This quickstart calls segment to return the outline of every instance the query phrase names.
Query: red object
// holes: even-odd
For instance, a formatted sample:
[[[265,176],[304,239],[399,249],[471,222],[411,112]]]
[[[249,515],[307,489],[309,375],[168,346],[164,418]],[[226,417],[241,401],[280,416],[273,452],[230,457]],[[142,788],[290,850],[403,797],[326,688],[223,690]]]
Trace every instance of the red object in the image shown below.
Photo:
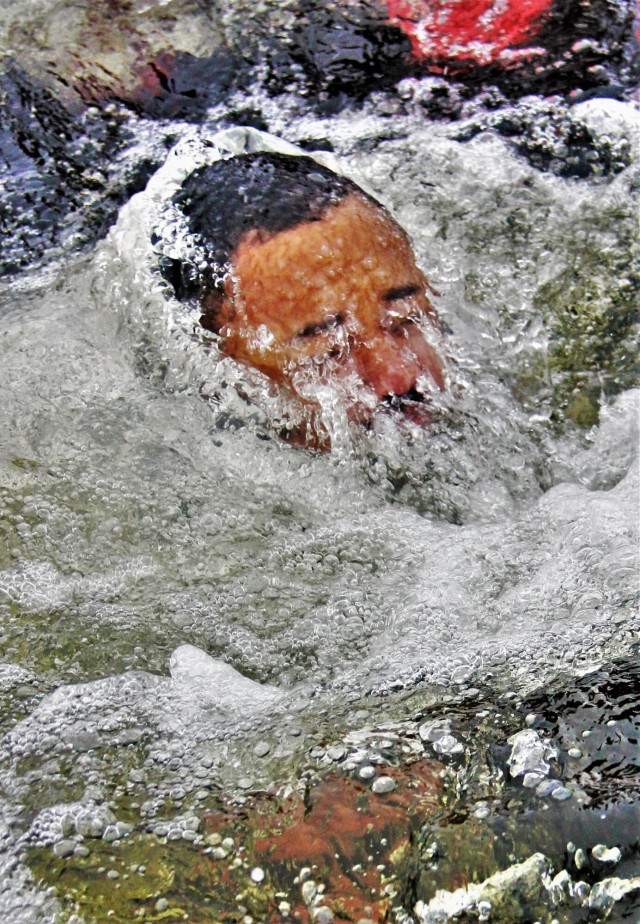
[[[541,53],[543,49],[535,47],[535,39],[554,0],[386,0],[391,24],[398,26],[410,38],[415,56],[422,60],[441,65],[483,65],[498,63],[507,66]]]

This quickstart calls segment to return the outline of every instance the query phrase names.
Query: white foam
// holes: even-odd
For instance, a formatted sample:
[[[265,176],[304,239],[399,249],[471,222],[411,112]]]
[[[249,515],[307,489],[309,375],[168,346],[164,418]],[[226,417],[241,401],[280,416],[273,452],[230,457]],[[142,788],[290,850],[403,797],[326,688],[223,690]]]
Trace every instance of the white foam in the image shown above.
[[[284,698],[276,687],[258,683],[244,676],[224,661],[214,658],[192,645],[182,645],[172,653],[169,663],[171,677],[179,694],[191,697],[199,703],[214,704],[222,709],[244,714],[272,708]]]

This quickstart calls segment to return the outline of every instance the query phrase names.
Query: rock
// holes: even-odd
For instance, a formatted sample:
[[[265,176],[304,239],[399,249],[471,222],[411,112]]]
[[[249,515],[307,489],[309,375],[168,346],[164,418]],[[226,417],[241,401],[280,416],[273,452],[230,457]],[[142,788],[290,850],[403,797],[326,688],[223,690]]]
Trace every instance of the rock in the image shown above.
[[[525,861],[498,873],[483,882],[450,892],[439,890],[433,899],[427,903],[420,901],[416,903],[415,912],[419,924],[439,924],[465,916],[470,920],[477,920],[481,907],[486,908],[488,904],[491,909],[491,921],[496,923],[516,924],[537,919],[549,905],[550,865],[544,855],[537,853]]]
[[[612,905],[632,893],[640,890],[640,875],[629,879],[623,879],[615,877],[605,879],[595,884],[591,891],[588,904],[590,909],[596,911],[606,911],[612,907]]]
[[[573,884],[570,874],[565,870],[561,870],[553,879],[550,885],[549,891],[554,904],[560,904],[564,902],[571,891]]]
[[[577,848],[575,852],[574,857],[574,862],[577,869],[579,870],[583,868],[587,865],[587,860],[586,856],[584,852],[581,848]]]
[[[620,862],[621,858],[621,852],[618,847],[608,848],[603,844],[598,844],[593,847],[591,852],[594,859],[602,863],[611,864],[616,864]]]
[[[556,758],[557,753],[547,742],[543,741],[535,730],[529,728],[523,730],[512,736],[508,740],[512,745],[512,751],[507,761],[512,777],[524,776],[528,772],[532,772],[547,775],[550,769],[549,761]]]
[[[191,56],[209,54],[223,43],[218,19],[189,0],[171,0],[167,3],[144,3],[139,0],[107,9],[80,5],[74,8],[60,7],[52,0],[43,0],[29,17],[21,16],[19,7],[7,8],[0,21],[0,34],[4,43],[13,41],[22,67],[31,72],[46,74],[48,61],[56,60],[55,72],[61,97],[74,100],[94,94],[97,90],[135,94],[139,82],[153,70],[144,64],[154,60],[158,69],[171,60],[167,52],[171,50],[174,56],[191,60]]]

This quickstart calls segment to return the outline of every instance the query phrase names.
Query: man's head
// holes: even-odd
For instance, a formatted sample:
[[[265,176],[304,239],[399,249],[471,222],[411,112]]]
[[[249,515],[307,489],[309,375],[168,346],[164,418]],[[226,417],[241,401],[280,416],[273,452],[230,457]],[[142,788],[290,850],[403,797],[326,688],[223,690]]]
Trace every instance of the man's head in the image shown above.
[[[190,231],[202,243],[206,257],[199,265],[183,266],[170,278],[179,297],[196,297],[202,306],[201,325],[219,335],[222,352],[261,371],[275,382],[295,391],[297,382],[312,372],[321,380],[344,384],[350,418],[365,421],[376,403],[399,407],[415,419],[421,419],[424,394],[444,386],[441,360],[422,332],[436,320],[426,293],[427,281],[416,265],[408,237],[380,204],[351,182],[307,158],[261,153],[221,161],[192,173],[173,200],[186,216]]]

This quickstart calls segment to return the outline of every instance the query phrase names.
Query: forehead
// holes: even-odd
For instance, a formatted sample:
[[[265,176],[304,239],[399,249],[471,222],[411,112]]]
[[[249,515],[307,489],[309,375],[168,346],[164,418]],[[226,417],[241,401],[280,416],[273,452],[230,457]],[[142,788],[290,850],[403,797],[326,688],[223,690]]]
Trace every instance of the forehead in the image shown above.
[[[261,241],[260,232],[249,232],[236,249],[233,259],[233,267],[239,286],[239,301],[248,321],[252,323],[270,322],[272,326],[287,328],[292,317],[315,312],[340,310],[340,304],[354,294],[354,288],[365,285],[373,290],[414,281],[420,277],[407,236],[389,214],[360,195],[354,193],[326,211],[321,220],[306,222]]]
[[[339,260],[361,260],[373,255],[388,252],[412,253],[406,235],[388,213],[356,193],[351,193],[337,205],[328,208],[321,219],[304,222],[294,227],[265,238],[260,231],[249,232],[236,249],[233,262],[237,269],[254,261],[270,264],[273,272],[281,268],[290,271],[296,260],[303,260],[307,266],[321,266]]]

